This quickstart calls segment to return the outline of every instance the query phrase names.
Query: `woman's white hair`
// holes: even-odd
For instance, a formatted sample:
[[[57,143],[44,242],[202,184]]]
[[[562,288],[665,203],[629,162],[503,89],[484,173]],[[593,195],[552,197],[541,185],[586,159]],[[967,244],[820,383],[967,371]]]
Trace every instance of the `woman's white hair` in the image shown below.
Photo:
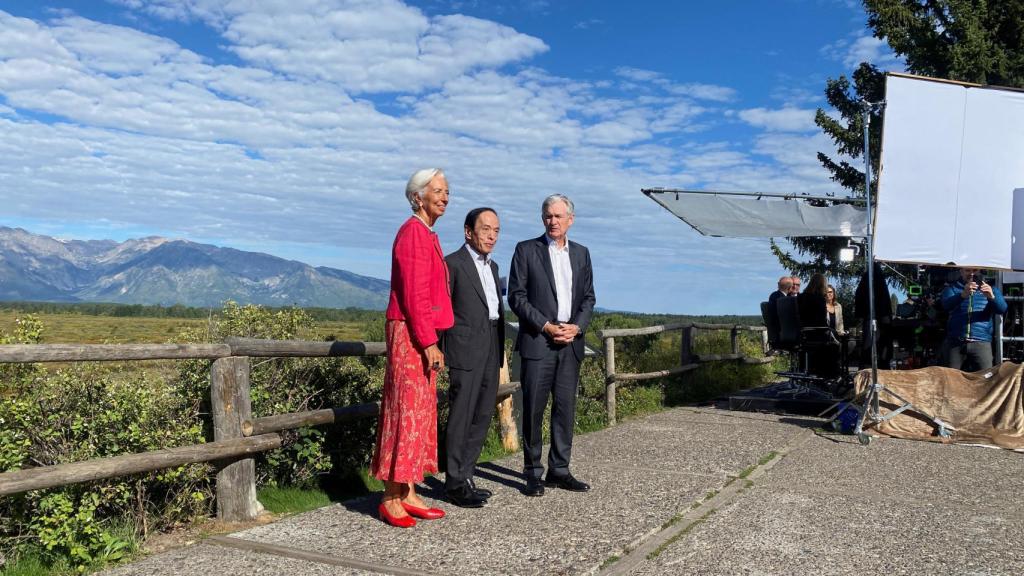
[[[434,177],[439,175],[446,178],[442,169],[438,168],[428,168],[419,170],[412,175],[408,181],[405,193],[408,201],[413,212],[417,212],[420,208],[420,200],[425,189]]]
[[[545,199],[542,204],[542,213],[550,206],[556,202],[562,202],[566,205],[569,216],[574,215],[574,204],[570,198],[561,194],[552,194]]]

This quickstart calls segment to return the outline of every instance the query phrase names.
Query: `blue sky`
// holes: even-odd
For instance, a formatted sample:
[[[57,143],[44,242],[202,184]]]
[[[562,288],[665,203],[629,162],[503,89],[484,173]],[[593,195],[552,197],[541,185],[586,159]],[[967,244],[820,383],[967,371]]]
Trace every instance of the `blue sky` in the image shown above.
[[[859,3],[839,0],[717,2],[290,0],[103,0],[61,2],[0,0],[0,224],[60,237],[116,239],[160,235],[249,249],[387,279],[391,236],[408,214],[403,182],[418,167],[443,166],[448,174],[453,200],[437,228],[446,251],[460,246],[462,217],[472,206],[493,205],[503,220],[496,258],[505,273],[516,241],[541,234],[539,205],[553,191],[570,195],[578,215],[569,237],[591,247],[599,306],[610,309],[697,314],[754,314],[782,271],[765,241],[704,238],[638,192],[656,186],[823,194],[837,191],[815,159],[816,152],[833,153],[831,144],[812,124],[827,78],[847,74],[864,59],[889,70],[903,67],[869,32]]]

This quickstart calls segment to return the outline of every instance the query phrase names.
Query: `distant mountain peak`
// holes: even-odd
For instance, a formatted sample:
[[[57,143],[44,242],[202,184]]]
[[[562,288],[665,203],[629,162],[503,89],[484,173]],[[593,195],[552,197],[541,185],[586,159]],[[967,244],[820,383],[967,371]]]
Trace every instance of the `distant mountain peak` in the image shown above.
[[[0,227],[0,300],[89,301],[169,305],[216,306],[229,299],[242,303],[337,308],[353,307],[379,309],[386,307],[389,286],[387,281],[328,267],[313,267],[304,263],[258,252],[251,252],[185,240],[151,236],[126,241],[58,239],[17,228]]]

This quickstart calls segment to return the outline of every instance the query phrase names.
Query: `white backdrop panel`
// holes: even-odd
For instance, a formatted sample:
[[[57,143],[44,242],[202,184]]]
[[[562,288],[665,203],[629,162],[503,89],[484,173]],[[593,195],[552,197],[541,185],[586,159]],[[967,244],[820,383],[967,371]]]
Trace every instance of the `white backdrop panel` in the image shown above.
[[[1024,93],[998,89],[971,87],[914,78],[888,76],[875,246],[875,257],[881,260],[982,267],[1007,269],[1011,267],[1013,191],[1024,186]]]
[[[966,89],[967,101],[956,230],[956,250],[951,260],[959,263],[966,262],[983,267],[1011,268],[1013,190],[1024,186],[1024,132],[1024,94],[1002,90],[986,89]]]
[[[955,244],[953,231],[956,220],[957,195],[966,94],[963,88],[955,85],[920,81],[890,76],[887,80],[875,240],[875,257],[880,260],[937,263],[943,264],[952,260]]]

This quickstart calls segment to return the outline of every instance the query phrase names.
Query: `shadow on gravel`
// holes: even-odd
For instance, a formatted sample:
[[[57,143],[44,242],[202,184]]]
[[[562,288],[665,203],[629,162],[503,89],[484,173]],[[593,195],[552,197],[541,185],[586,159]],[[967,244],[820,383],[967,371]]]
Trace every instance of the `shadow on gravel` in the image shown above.
[[[786,416],[780,418],[778,422],[793,425],[805,428],[821,428],[825,424],[823,420],[815,418],[807,418],[796,416]]]
[[[515,470],[493,463],[478,463],[476,469],[476,476],[480,478],[495,482],[518,490],[524,489],[526,485],[524,476],[521,471]]]

